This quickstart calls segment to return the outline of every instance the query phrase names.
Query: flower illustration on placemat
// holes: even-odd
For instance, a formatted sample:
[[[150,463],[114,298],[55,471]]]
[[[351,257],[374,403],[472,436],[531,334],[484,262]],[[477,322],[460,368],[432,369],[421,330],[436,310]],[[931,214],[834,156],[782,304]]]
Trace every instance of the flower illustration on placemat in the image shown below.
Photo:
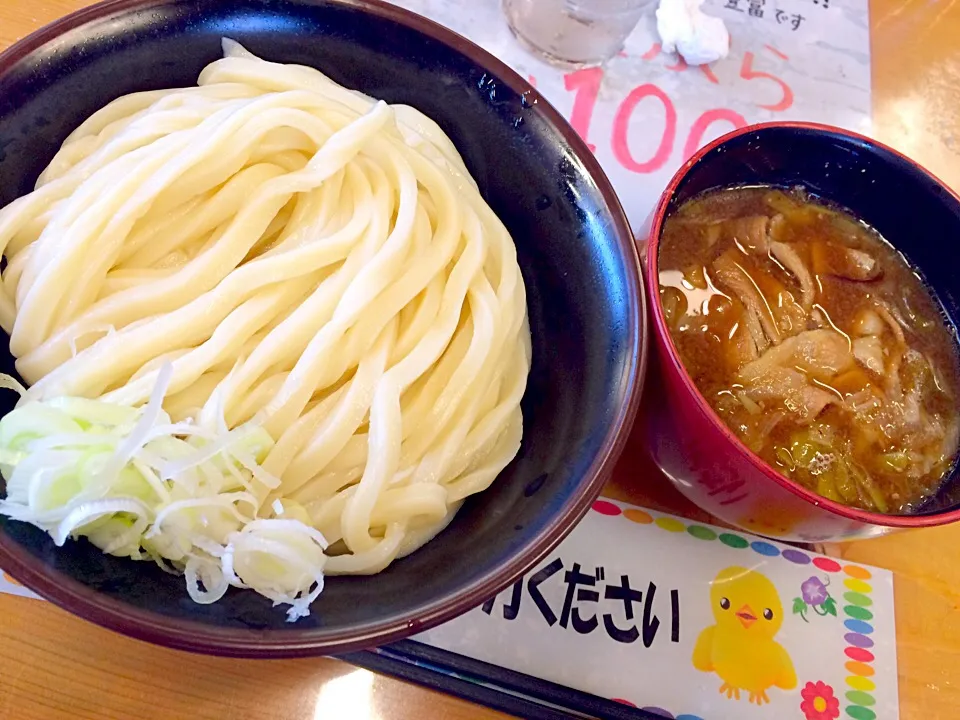
[[[831,615],[837,617],[836,603],[827,589],[829,578],[826,582],[813,575],[801,584],[801,596],[793,599],[792,614],[799,614],[805,622],[809,622],[806,616],[807,611],[811,610],[821,616]]]
[[[807,682],[801,693],[802,701],[799,708],[804,715],[805,720],[835,720],[840,715],[839,701],[834,694],[833,688],[822,681],[815,682]]]

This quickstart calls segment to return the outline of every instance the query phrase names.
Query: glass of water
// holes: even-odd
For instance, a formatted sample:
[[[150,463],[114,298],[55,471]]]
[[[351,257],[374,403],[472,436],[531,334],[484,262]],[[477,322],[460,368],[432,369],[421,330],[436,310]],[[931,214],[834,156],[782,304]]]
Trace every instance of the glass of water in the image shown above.
[[[657,0],[503,0],[503,8],[510,28],[521,43],[554,64],[570,67],[578,67],[601,64],[617,53],[644,13]]]

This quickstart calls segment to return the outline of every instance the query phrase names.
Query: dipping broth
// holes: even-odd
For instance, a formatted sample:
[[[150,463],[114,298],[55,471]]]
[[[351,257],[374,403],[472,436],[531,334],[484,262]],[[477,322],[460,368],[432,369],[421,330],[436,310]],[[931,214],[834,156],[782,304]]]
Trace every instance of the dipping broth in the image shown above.
[[[713,409],[753,452],[783,474],[829,500],[881,513],[906,514],[936,490],[953,463],[958,449],[958,350],[956,333],[918,274],[877,232],[845,212],[826,205],[800,190],[753,187],[712,191],[688,202],[666,220],[660,242],[660,297],[669,328],[685,368]]]

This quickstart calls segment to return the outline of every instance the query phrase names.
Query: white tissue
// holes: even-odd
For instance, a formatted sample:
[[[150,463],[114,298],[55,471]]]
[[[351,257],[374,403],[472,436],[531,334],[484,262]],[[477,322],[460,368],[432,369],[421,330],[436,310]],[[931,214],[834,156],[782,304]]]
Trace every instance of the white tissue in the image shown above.
[[[704,14],[700,8],[704,0],[660,0],[659,6],[656,12],[658,33],[660,34],[662,51],[667,53],[678,52],[689,65],[701,65],[710,63],[727,56],[731,39],[722,19]]]

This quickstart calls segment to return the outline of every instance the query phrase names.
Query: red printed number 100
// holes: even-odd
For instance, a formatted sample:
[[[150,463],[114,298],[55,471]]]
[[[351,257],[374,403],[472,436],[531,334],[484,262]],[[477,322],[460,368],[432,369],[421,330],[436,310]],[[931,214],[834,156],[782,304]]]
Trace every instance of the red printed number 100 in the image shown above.
[[[672,155],[678,136],[676,107],[670,97],[656,84],[646,83],[633,89],[620,104],[615,114],[611,134],[611,147],[616,161],[627,170],[641,174],[652,173],[663,167]],[[588,68],[564,75],[565,89],[574,93],[570,123],[593,152],[596,148],[588,139],[590,126],[604,74],[603,68]],[[649,97],[661,103],[664,114],[664,128],[659,144],[649,158],[637,158],[630,149],[627,138],[630,121],[637,106]],[[747,126],[747,120],[736,111],[726,108],[707,109],[692,123],[683,146],[682,159],[686,160],[699,148],[707,131],[716,122],[726,122],[736,129]],[[776,84],[781,94],[777,102],[757,105],[776,112],[783,111],[792,106],[794,97],[788,84],[770,73],[754,70],[754,53],[746,51],[740,70],[740,78],[745,80],[764,79]],[[708,68],[703,72],[711,82],[719,82]],[[687,69],[683,63],[667,68],[676,71]],[[787,58],[773,48],[768,48],[783,59]]]

